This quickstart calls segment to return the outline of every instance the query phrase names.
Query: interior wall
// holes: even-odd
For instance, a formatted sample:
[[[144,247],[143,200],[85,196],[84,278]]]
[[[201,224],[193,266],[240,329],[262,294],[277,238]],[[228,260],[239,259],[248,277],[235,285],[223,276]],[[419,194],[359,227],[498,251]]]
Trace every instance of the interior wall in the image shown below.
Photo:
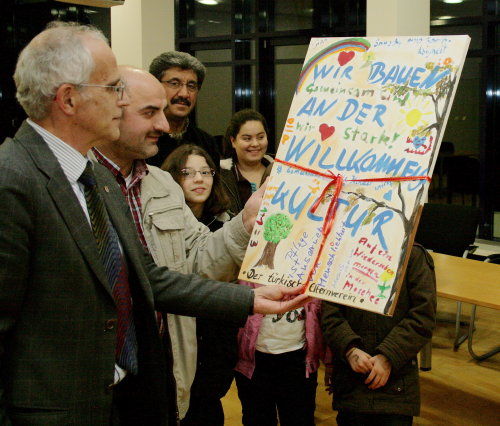
[[[430,0],[367,0],[367,36],[402,35],[429,35],[430,27]]]
[[[133,1],[127,1],[124,5],[113,7],[111,11],[111,46],[119,64],[124,64],[142,67],[142,28],[140,16],[141,16],[142,0],[135,0]]]
[[[196,115],[197,125],[211,135],[223,135],[229,123],[232,113],[232,99],[233,95],[232,88],[232,72],[231,67],[224,66],[218,67],[208,67],[205,79],[202,87],[198,95],[197,106],[197,111],[206,111],[206,113]]]
[[[128,0],[124,5],[113,7],[111,11],[111,44],[119,64],[125,64],[148,69],[152,59],[162,52],[175,49],[175,19],[174,6],[175,0]]]

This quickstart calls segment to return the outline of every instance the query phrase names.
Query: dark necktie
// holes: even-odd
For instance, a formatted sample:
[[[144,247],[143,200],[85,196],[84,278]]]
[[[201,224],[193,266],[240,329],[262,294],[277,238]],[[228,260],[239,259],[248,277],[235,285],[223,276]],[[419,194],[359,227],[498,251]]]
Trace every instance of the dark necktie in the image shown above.
[[[111,223],[100,194],[98,190],[91,162],[88,162],[86,167],[79,180],[84,186],[84,192],[93,232],[99,252],[117,308],[118,319],[117,332],[116,361],[118,365],[133,374],[137,374],[137,342],[133,318],[132,303],[128,280],[128,276],[124,259],[120,248],[117,234]]]

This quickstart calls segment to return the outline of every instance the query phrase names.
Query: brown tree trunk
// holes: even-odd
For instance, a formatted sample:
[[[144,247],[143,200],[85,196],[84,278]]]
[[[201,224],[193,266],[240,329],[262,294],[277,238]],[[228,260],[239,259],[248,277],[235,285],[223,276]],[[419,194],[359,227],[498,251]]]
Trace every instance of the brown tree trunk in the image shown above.
[[[259,259],[255,265],[255,267],[260,266],[266,266],[271,269],[274,269],[274,257],[276,249],[278,244],[277,243],[267,242],[260,259]]]

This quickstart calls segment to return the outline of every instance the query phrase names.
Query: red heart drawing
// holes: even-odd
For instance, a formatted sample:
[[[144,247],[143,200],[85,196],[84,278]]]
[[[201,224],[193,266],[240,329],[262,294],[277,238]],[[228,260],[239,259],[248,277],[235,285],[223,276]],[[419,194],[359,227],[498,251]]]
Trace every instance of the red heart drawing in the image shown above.
[[[355,55],[355,53],[354,51],[350,51],[346,52],[347,51],[341,51],[338,57],[338,64],[339,62],[340,66],[344,66],[347,63],[352,60]]]
[[[333,126],[328,126],[328,125],[323,123],[323,124],[320,125],[319,129],[321,136],[321,141],[323,141],[327,139],[334,134],[335,130],[335,127]]]

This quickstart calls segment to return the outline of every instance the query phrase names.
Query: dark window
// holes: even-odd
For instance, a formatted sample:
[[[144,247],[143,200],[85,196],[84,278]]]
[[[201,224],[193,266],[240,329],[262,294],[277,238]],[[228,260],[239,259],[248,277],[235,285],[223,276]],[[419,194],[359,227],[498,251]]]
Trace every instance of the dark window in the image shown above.
[[[109,8],[103,8],[75,5],[47,0],[30,1],[26,0],[1,0],[0,5],[0,50],[3,64],[0,68],[0,123],[0,144],[4,141],[5,137],[12,137],[26,115],[15,98],[15,88],[13,76],[18,56],[23,47],[50,22],[54,20],[69,21],[75,21],[85,24],[91,24],[99,28],[110,39],[111,25]]]
[[[233,112],[246,107],[253,107],[265,115],[270,128],[270,150],[273,150],[282,133],[299,73],[311,37],[343,36],[361,36],[366,34],[366,0],[216,0],[216,6],[201,6],[199,0],[178,0],[177,49],[194,53],[208,68],[207,81],[217,81],[211,89],[204,85],[197,110],[197,118],[199,125],[216,134],[223,133]],[[476,176],[474,190],[476,194],[453,192],[450,201],[456,203],[473,203],[474,196],[482,211],[481,238],[500,238],[500,167],[498,135],[500,131],[500,81],[500,0],[464,0],[459,3],[451,3],[446,0],[431,0],[431,35],[468,34],[472,39],[443,140],[452,143],[457,155],[466,154],[474,158]],[[429,195],[432,201],[448,202],[448,188],[445,167],[437,165],[435,182]],[[224,54],[214,54],[224,44]]]

